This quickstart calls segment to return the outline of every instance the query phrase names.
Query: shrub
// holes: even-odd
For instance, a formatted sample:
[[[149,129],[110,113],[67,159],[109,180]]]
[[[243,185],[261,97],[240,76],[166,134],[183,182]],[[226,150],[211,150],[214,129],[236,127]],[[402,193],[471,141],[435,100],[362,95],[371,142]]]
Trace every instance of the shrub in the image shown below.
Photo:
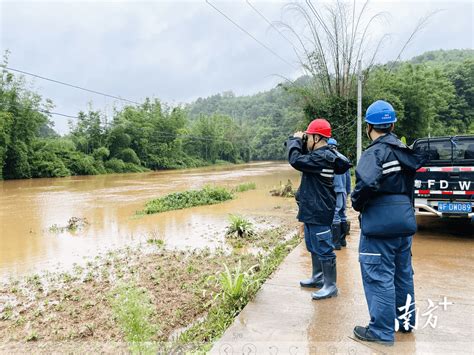
[[[119,153],[117,157],[126,163],[132,163],[136,165],[140,165],[141,163],[139,158],[134,150],[130,148],[125,148]]]
[[[149,169],[143,167],[132,163],[125,163],[125,168],[124,172],[136,173],[141,172],[148,171]]]
[[[120,173],[125,172],[126,169],[125,164],[121,159],[113,158],[108,161],[106,161],[104,165],[105,165],[106,171],[110,173]]]
[[[71,175],[70,170],[66,168],[63,161],[54,153],[50,151],[41,150],[34,152],[31,161],[31,172],[33,177],[43,178],[48,177],[63,177]]]
[[[230,224],[227,228],[226,236],[234,238],[250,238],[255,236],[255,232],[252,223],[241,216],[233,215],[228,216],[230,220]]]
[[[71,153],[67,159],[66,165],[73,175],[96,175],[100,173],[95,166],[95,162],[93,157],[77,151]]]
[[[93,153],[94,160],[95,159],[99,161],[105,161],[110,155],[110,150],[105,147],[100,147],[96,149],[95,149]]]

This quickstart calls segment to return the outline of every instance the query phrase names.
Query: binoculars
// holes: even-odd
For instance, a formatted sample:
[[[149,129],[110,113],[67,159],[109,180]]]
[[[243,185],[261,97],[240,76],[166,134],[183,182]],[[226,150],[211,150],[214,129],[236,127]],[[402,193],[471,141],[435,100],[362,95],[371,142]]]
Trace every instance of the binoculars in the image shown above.
[[[302,138],[302,152],[303,154],[307,154],[308,153],[307,144],[308,138],[307,134],[304,134]],[[285,141],[284,144],[285,148],[287,145],[287,141]],[[289,138],[293,138],[292,134],[291,136],[290,134]]]

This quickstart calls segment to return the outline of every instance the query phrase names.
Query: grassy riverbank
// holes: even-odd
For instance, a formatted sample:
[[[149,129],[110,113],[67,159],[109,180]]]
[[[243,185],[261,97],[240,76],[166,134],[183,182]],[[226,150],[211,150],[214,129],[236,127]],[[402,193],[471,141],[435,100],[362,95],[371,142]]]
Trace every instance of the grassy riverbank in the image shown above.
[[[112,352],[133,350],[140,352],[153,352],[162,347],[179,345],[192,350],[207,350],[221,334],[293,247],[298,243],[299,238],[289,238],[290,232],[289,228],[279,228],[266,231],[243,243],[244,248],[227,250],[219,249],[213,252],[207,249],[182,251],[167,250],[162,243],[151,239],[147,245],[113,251],[88,263],[84,267],[76,266],[71,273],[53,273],[42,275],[34,275],[18,280],[12,280],[0,286],[0,351],[79,351],[83,350]]]

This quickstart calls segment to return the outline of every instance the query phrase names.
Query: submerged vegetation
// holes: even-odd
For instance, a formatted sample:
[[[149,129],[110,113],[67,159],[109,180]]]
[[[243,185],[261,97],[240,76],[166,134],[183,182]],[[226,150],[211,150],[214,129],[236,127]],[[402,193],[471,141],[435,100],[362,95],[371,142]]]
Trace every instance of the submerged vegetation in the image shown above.
[[[172,193],[160,198],[149,201],[146,206],[143,212],[146,214],[152,214],[198,206],[205,205],[211,205],[233,199],[233,193],[224,188],[220,187],[207,186],[200,190],[194,190]]]
[[[212,344],[224,331],[248,301],[252,299],[262,284],[298,242],[298,238],[288,239],[289,228],[282,228],[263,231],[255,241],[250,241],[256,252],[217,249],[213,253],[209,249],[181,251],[164,249],[162,243],[148,243],[140,247],[112,251],[68,272],[33,275],[20,280],[12,280],[0,286],[0,293],[3,301],[0,305],[0,336],[3,351],[14,349],[71,352],[93,351],[150,353],[167,346],[183,346],[193,351],[209,349]]]
[[[60,233],[65,231],[74,232],[82,229],[88,225],[89,225],[89,223],[86,218],[72,217],[68,220],[68,221],[66,226],[59,226],[55,224],[50,227],[49,231],[53,233]]]
[[[230,223],[228,227],[227,226],[226,236],[230,238],[241,239],[247,239],[255,237],[255,232],[253,224],[242,216],[234,215],[229,216]]]
[[[230,190],[222,187],[210,186],[206,186],[199,190],[192,190],[181,192],[172,193],[156,199],[147,202],[144,210],[136,213],[140,214],[152,214],[198,206],[217,204],[234,198],[234,192],[243,192],[257,188],[255,183],[243,183]]]
[[[256,184],[252,182],[248,183],[244,183],[237,186],[233,191],[238,192],[243,192],[251,190],[255,190],[256,188]]]
[[[295,191],[292,184],[291,180],[288,180],[286,184],[284,184],[280,183],[280,186],[270,191],[271,196],[286,197],[294,197],[295,195]]]

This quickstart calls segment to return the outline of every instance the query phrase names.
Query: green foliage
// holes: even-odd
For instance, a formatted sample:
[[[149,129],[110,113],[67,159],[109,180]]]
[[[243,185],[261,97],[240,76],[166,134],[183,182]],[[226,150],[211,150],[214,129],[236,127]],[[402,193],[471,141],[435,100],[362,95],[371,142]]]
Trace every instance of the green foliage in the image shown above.
[[[420,137],[450,134],[464,133],[467,129],[465,125],[458,126],[458,122],[449,114],[450,108],[456,98],[454,85],[449,79],[446,73],[436,67],[431,67],[423,64],[415,65],[406,63],[399,66],[397,70],[390,73],[386,67],[377,68],[368,79],[366,96],[367,102],[371,102],[377,99],[385,99],[392,103],[397,113],[396,134],[405,136],[410,145],[416,139]]]
[[[7,151],[7,147],[10,142],[10,133],[12,122],[12,114],[8,112],[0,112],[0,180],[3,176],[3,168],[5,161]]]
[[[474,49],[453,49],[451,50],[441,50],[429,51],[422,54],[411,59],[410,62],[417,64],[426,63],[424,64],[448,65],[457,64],[474,57]]]
[[[254,237],[255,233],[254,228],[252,223],[241,216],[235,215],[229,215],[230,225],[227,227],[226,236],[233,238],[241,238],[246,239]]]
[[[70,171],[64,164],[64,163],[57,155],[50,151],[40,150],[42,151],[34,151],[32,158],[32,177],[63,177],[71,175]]]
[[[193,136],[184,140],[185,152],[191,156],[200,157],[215,164],[218,159],[234,163],[241,161],[250,161],[250,150],[248,146],[249,134],[248,130],[244,127],[239,126],[231,117],[219,114],[215,114],[211,116],[200,116],[194,123],[191,130]]]
[[[203,205],[209,205],[219,203],[233,198],[234,197],[232,193],[224,188],[207,186],[200,190],[195,190],[173,193],[157,199],[152,200],[147,203],[144,211],[146,214],[150,214],[186,208]]]
[[[110,150],[105,147],[100,147],[96,149],[95,149],[93,153],[93,158],[99,161],[105,161],[109,158],[110,154]]]
[[[237,97],[231,92],[214,95],[207,98],[200,98],[195,102],[187,106],[190,119],[196,121],[192,134],[198,133],[216,143],[208,146],[199,145],[201,156],[208,157],[213,161],[221,154],[224,160],[228,160],[229,153],[219,152],[219,149],[234,151],[235,155],[240,155],[241,160],[245,161],[254,160],[284,159],[285,150],[283,143],[290,134],[300,127],[304,118],[303,111],[294,95],[289,94],[280,86],[269,91],[250,96]],[[228,120],[229,127],[220,134],[213,129],[214,124],[210,118],[213,114],[218,117],[232,117],[233,127]],[[226,131],[236,138],[230,139],[232,146],[220,147],[220,142],[228,139],[228,135],[223,135]]]
[[[256,188],[256,184],[252,182],[248,183],[239,184],[233,191],[238,192],[244,192],[250,190],[255,190]]]
[[[85,113],[81,111],[78,115],[78,121],[76,125],[72,127],[71,134],[72,138],[81,152],[88,154],[92,153],[96,149],[102,146],[105,139],[105,131],[103,126],[100,112],[89,110],[89,112]]]
[[[67,168],[71,171],[73,175],[96,175],[100,173],[98,168],[97,163],[92,156],[86,154],[78,151],[74,151],[69,155],[65,158]]]
[[[5,161],[4,177],[8,179],[17,178],[31,178],[31,169],[28,160],[28,145],[22,140],[12,140],[10,145],[8,148]]]
[[[140,353],[151,351],[149,342],[157,331],[157,327],[150,322],[154,311],[148,291],[146,289],[137,287],[133,285],[121,285],[115,288],[111,296],[111,303],[114,317],[120,327],[125,334],[125,338],[131,345],[132,351]]]
[[[112,173],[122,173],[126,172],[126,170],[125,163],[121,160],[116,158],[112,158],[112,159],[106,162],[105,162],[104,166],[105,166],[107,172]]]
[[[131,163],[136,165],[140,165],[141,164],[140,160],[134,150],[130,148],[125,148],[119,153],[118,158],[127,163]]]
[[[224,301],[228,301],[240,304],[248,302],[251,295],[252,286],[254,282],[252,279],[253,270],[255,266],[251,268],[245,272],[241,270],[242,268],[240,261],[234,270],[230,271],[226,264],[224,264],[225,271],[220,274],[219,281],[221,289],[222,290],[221,295]]]

